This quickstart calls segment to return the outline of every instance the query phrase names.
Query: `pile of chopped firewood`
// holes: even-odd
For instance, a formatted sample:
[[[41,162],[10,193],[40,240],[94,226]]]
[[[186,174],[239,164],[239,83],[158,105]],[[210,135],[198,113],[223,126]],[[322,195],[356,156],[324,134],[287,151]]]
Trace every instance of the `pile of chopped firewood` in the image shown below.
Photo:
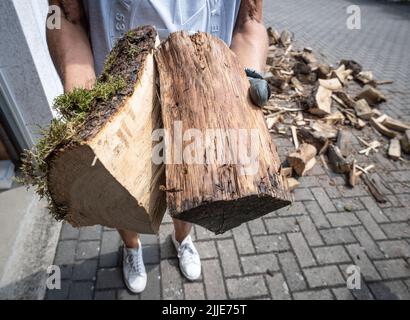
[[[300,184],[293,176],[302,176],[315,166],[317,155],[326,168],[331,168],[333,172],[345,175],[347,183],[354,188],[360,176],[378,202],[386,201],[376,182],[369,176],[369,171],[375,167],[374,163],[364,168],[355,158],[351,142],[352,130],[361,130],[368,126],[373,127],[381,136],[373,131],[374,139],[365,139],[356,134],[358,140],[364,147],[358,154],[367,156],[373,152],[377,152],[388,143],[387,156],[394,160],[408,161],[402,157],[402,153],[410,153],[410,125],[383,114],[377,107],[388,99],[380,90],[380,86],[393,83],[390,81],[375,81],[372,71],[365,71],[360,64],[352,60],[342,60],[337,67],[320,62],[310,47],[299,50],[294,48],[292,33],[286,30],[280,33],[271,28],[267,29],[270,45],[264,77],[268,82],[273,93],[268,105],[263,109],[270,132],[286,136],[292,139],[296,150],[288,155],[281,172],[287,177],[290,189],[295,189]]]

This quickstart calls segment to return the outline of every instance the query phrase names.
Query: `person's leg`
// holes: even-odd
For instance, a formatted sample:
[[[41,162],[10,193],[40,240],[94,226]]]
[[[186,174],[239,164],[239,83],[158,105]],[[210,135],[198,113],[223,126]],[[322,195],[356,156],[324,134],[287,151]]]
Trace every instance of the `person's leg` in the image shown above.
[[[125,283],[129,290],[134,293],[141,293],[145,289],[147,280],[147,276],[143,260],[142,249],[139,234],[135,232],[127,230],[118,230],[124,244],[123,251],[123,274]]]
[[[126,230],[118,230],[119,233],[123,241],[125,246],[128,248],[139,248],[140,244],[139,240],[140,238],[138,233],[132,231]]]
[[[180,220],[174,219],[173,220],[175,232],[175,239],[180,243],[187,238],[190,233],[192,229],[192,224]]]
[[[201,274],[201,264],[199,255],[194,245],[190,236],[190,233],[192,229],[192,224],[175,219],[173,219],[174,225],[174,232],[172,236],[172,240],[177,251],[178,252],[179,264],[181,271],[185,277],[189,280],[193,281],[199,278]]]

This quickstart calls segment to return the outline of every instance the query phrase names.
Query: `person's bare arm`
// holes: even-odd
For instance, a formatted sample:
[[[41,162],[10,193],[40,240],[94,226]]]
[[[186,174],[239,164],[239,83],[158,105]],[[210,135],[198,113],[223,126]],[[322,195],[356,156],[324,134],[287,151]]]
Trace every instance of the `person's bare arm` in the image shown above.
[[[62,15],[61,20],[61,29],[57,29],[51,30],[47,28],[47,40],[51,57],[63,82],[65,92],[71,91],[75,88],[91,88],[94,84],[96,78],[92,51],[85,26],[84,21],[84,13],[81,0],[49,0],[49,5],[56,5],[60,7]]]
[[[266,30],[263,24],[263,0],[242,0],[239,14],[233,36],[231,48],[237,55],[242,65],[247,68],[253,69],[260,73],[264,71],[268,48],[268,39]]]
[[[262,77],[261,73],[263,73],[265,68],[268,48],[268,38],[266,30],[263,24],[263,0],[242,0],[239,14],[233,36],[231,48],[236,54],[240,62],[246,70],[250,83],[250,96],[254,104],[260,107],[265,106],[270,98],[271,92],[268,83]]]

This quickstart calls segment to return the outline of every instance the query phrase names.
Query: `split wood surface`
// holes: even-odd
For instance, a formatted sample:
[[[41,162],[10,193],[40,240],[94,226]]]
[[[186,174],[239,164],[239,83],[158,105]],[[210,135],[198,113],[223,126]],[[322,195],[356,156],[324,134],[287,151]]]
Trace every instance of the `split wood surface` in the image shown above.
[[[164,182],[164,166],[152,164],[152,132],[160,127],[161,122],[160,105],[157,96],[155,83],[157,76],[154,58],[154,49],[159,40],[156,36],[156,31],[151,27],[147,27],[138,34],[142,38],[141,46],[150,50],[144,50],[139,57],[141,64],[136,60],[134,65],[129,66],[131,72],[135,72],[137,76],[131,90],[132,94],[117,105],[114,113],[112,104],[99,105],[89,117],[97,122],[98,126],[94,125],[94,121],[88,120],[82,133],[84,139],[56,152],[50,160],[49,186],[53,199],[58,206],[67,207],[68,213],[65,219],[75,227],[98,225],[150,234],[157,233],[166,209],[165,194],[159,188]],[[112,102],[116,103],[121,97],[115,96]],[[126,66],[126,62],[117,61],[118,65]],[[88,131],[94,132],[91,136]]]

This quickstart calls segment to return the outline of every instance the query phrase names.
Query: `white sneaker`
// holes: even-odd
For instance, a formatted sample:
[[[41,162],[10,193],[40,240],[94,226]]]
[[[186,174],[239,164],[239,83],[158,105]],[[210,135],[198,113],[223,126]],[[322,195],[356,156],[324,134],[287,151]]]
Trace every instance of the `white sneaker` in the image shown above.
[[[147,276],[143,260],[142,249],[141,243],[139,240],[139,249],[128,249],[124,244],[123,251],[123,273],[124,281],[128,289],[133,293],[137,294],[143,292],[145,289],[147,281]]]
[[[199,278],[201,274],[201,266],[200,257],[192,241],[191,236],[189,236],[180,243],[176,240],[174,231],[172,235],[172,240],[177,251],[179,260],[179,265],[180,269],[183,274],[188,280],[193,281]]]

